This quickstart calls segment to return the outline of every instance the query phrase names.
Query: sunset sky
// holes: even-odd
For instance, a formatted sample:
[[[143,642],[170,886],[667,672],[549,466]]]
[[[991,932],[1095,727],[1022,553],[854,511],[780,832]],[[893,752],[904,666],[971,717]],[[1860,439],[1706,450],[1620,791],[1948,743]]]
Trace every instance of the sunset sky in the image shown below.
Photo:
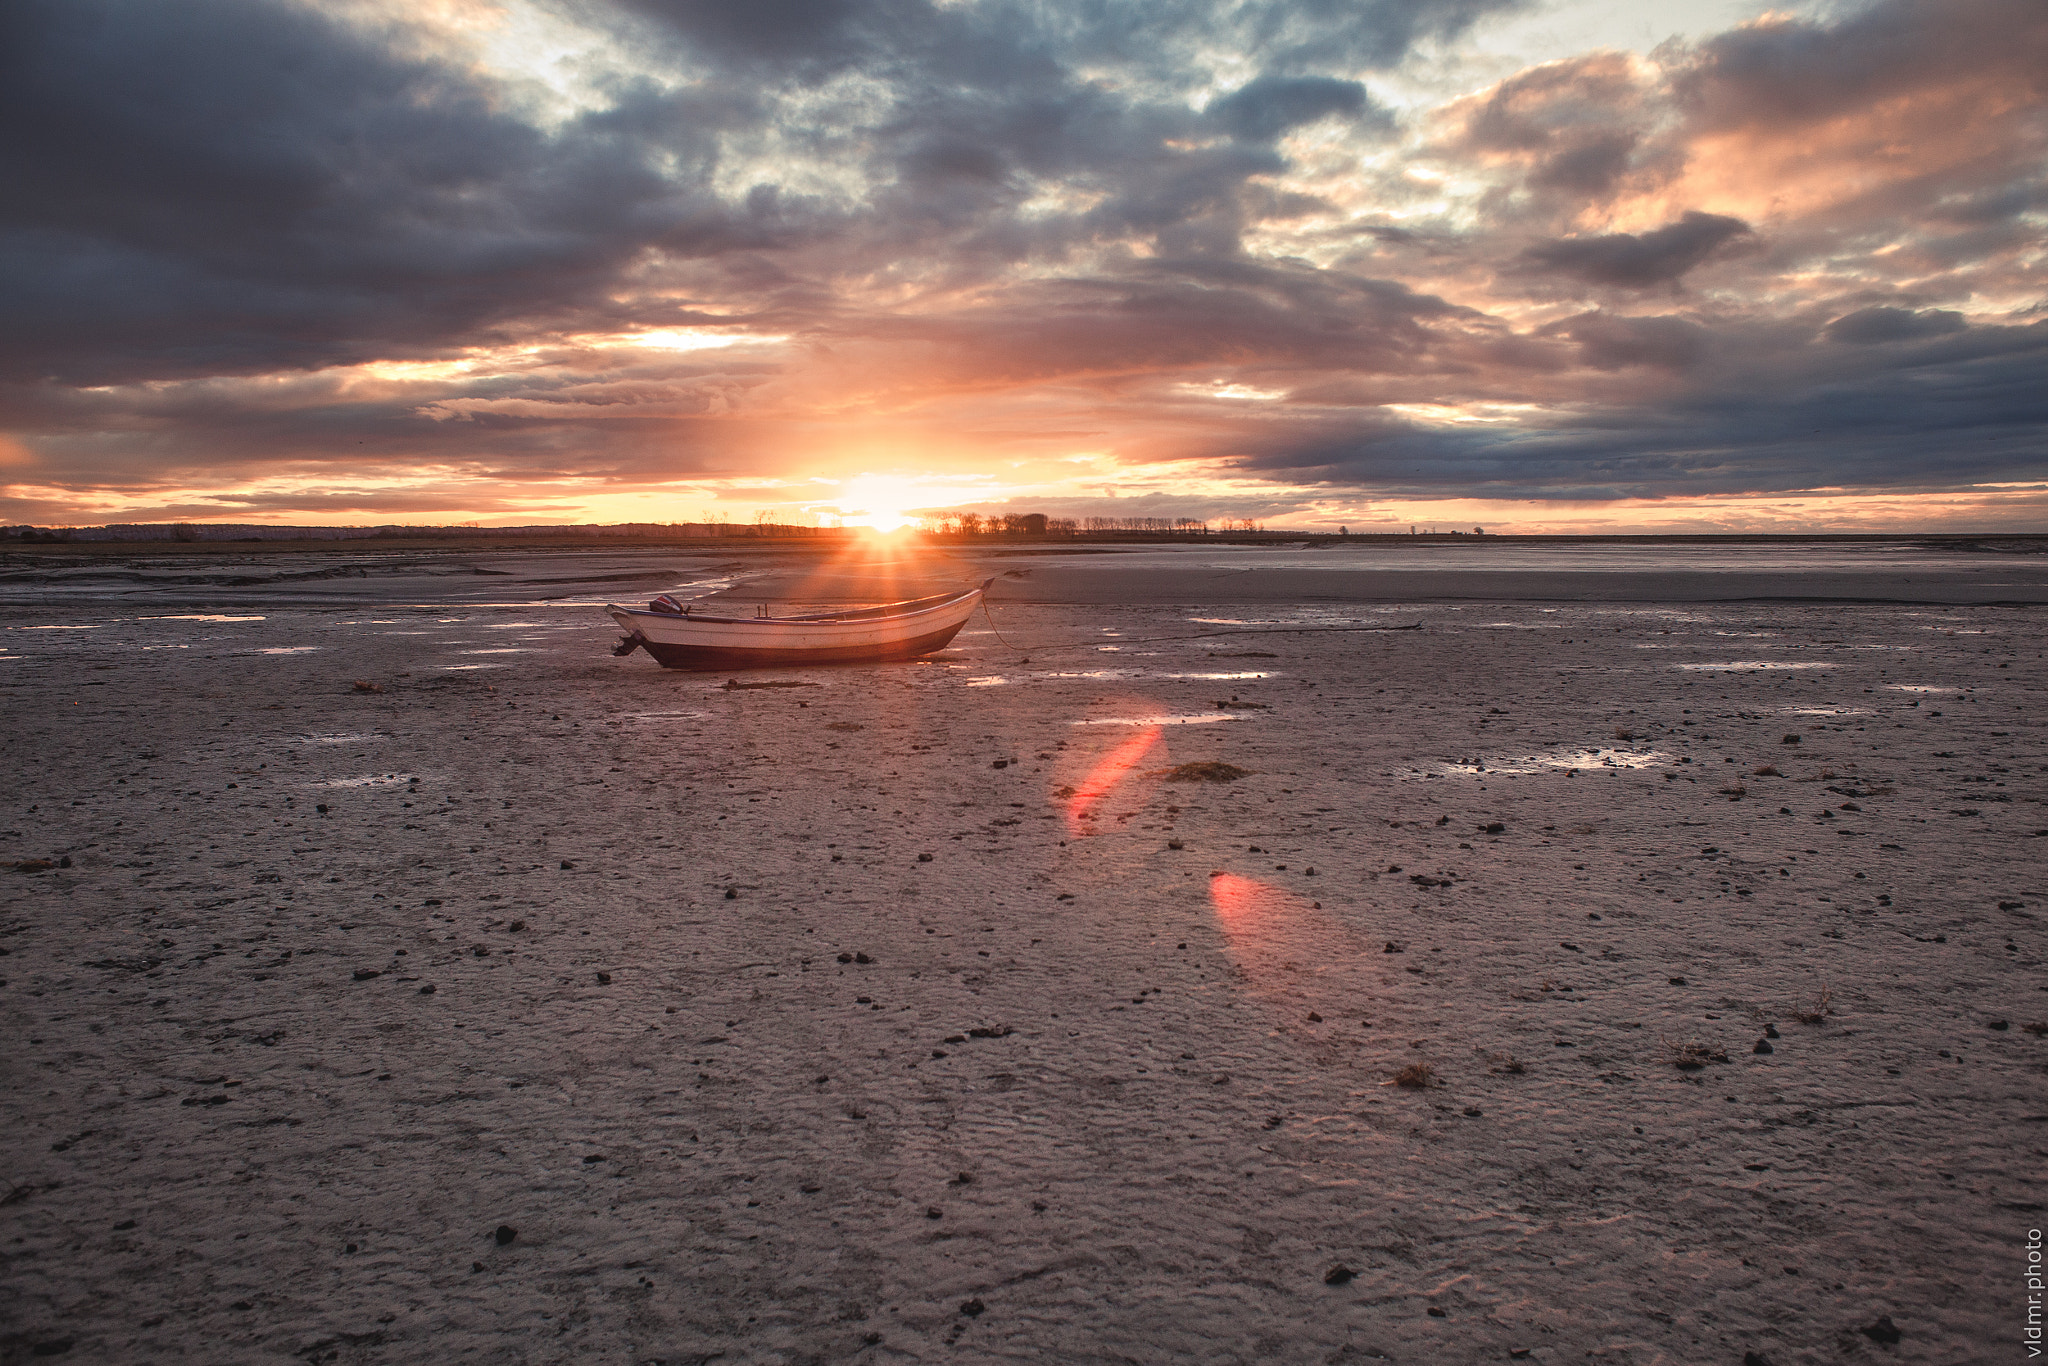
[[[13,0],[0,33],[0,524],[153,521],[384,523],[866,519],[922,508],[1259,520],[1275,526],[1569,531],[2048,530],[2048,5],[2036,0],[1760,4],[1723,0]]]

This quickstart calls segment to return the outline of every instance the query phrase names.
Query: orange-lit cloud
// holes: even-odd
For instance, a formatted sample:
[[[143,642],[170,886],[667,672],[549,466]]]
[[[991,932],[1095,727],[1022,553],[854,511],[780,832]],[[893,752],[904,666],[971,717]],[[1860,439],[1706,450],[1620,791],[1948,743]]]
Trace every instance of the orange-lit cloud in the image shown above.
[[[1814,19],[1776,15],[1644,52],[1582,51],[1506,70],[1484,40],[1508,0],[1431,0],[1339,14],[1277,0],[1203,0],[1064,18],[1016,5],[831,5],[808,24],[651,0],[307,6],[284,0],[28,0],[10,109],[43,132],[12,155],[1,236],[0,422],[23,456],[1,467],[0,520],[699,520],[711,510],[900,524],[922,506],[1261,521],[1323,528],[1407,526],[1439,508],[1491,529],[1656,529],[1754,517],[1781,529],[2034,524],[2048,434],[2040,380],[2048,350],[2048,133],[2039,117],[2048,14],[2035,0],[1877,0]]]

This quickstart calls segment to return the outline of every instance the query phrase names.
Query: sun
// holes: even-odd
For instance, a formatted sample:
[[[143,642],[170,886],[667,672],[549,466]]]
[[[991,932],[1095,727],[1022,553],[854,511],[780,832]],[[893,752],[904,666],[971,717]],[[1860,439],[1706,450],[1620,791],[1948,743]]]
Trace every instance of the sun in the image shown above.
[[[845,483],[839,503],[843,525],[869,528],[878,533],[887,534],[915,524],[917,519],[906,514],[906,510],[927,501],[924,491],[910,480],[896,476],[863,474]]]

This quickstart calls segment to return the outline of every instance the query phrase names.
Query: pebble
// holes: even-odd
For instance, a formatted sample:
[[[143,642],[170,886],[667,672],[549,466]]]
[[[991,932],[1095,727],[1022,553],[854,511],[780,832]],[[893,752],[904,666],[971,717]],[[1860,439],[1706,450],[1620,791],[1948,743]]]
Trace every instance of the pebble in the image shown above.
[[[1324,1281],[1325,1285],[1338,1286],[1346,1284],[1353,1280],[1356,1274],[1351,1268],[1340,1263],[1331,1267],[1325,1274]]]
[[[502,1224],[495,1229],[493,1236],[496,1244],[502,1247],[510,1244],[517,1238],[517,1230],[508,1225]]]

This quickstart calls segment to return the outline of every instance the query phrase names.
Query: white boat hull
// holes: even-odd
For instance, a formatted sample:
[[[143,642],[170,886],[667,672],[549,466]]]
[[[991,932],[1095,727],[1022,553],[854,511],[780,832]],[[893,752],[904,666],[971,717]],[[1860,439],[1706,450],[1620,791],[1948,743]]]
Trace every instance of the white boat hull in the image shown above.
[[[946,647],[980,604],[988,583],[960,593],[873,608],[801,617],[735,618],[694,613],[680,614],[607,606],[606,612],[628,633],[619,653],[642,647],[666,668],[713,670],[878,661],[916,657]]]

